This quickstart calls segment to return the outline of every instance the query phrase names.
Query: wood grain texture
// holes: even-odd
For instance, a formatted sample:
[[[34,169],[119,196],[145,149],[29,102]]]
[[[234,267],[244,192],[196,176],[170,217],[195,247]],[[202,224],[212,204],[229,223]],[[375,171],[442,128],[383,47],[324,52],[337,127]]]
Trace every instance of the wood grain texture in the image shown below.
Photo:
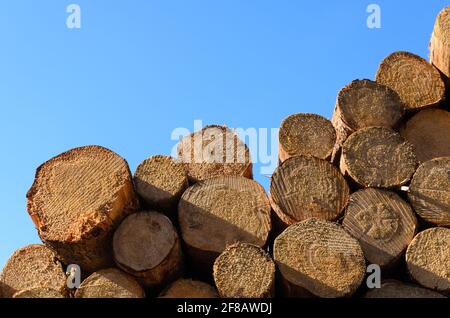
[[[66,298],[66,295],[64,294],[60,291],[54,289],[43,287],[36,287],[34,288],[26,289],[18,292],[13,295],[13,298],[26,298],[24,299],[39,298],[51,299],[58,298]]]
[[[178,298],[182,299],[191,298],[217,298],[219,297],[216,289],[212,286],[204,282],[191,279],[180,279],[174,282],[165,289],[159,296],[159,298]]]
[[[422,298],[447,298],[441,294],[434,291],[411,284],[406,284],[402,282],[394,280],[387,280],[381,283],[381,288],[378,289],[376,288],[369,291],[362,298],[370,298],[393,299],[398,298],[403,299]]]
[[[430,42],[430,62],[440,71],[443,76],[443,78],[447,85],[447,91],[450,83],[449,79],[450,77],[450,13],[450,7],[445,7],[439,14],[436,20],[434,28]]]

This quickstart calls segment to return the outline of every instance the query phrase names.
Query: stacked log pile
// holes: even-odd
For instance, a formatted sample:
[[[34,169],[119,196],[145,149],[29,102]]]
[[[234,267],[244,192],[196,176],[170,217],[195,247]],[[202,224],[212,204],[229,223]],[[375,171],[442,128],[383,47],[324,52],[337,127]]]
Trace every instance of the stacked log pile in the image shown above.
[[[253,179],[250,150],[232,129],[222,126],[209,126],[180,140],[177,158],[154,156],[143,161],[132,175],[126,160],[110,150],[97,146],[80,147],[58,155],[40,166],[27,196],[27,209],[44,244],[24,246],[10,257],[0,276],[0,296],[7,298],[139,298],[148,297],[175,298],[365,297],[369,298],[422,297],[438,298],[450,295],[450,115],[448,111],[450,80],[450,10],[449,6],[439,14],[430,43],[430,62],[412,53],[396,52],[383,59],[373,80],[354,80],[338,93],[332,120],[313,114],[293,114],[281,122],[279,137],[279,165],[271,177],[270,195]],[[381,270],[381,288],[373,288],[367,284],[367,266],[377,264]],[[75,286],[67,283],[75,278],[64,270],[70,265],[78,265],[81,285]]]

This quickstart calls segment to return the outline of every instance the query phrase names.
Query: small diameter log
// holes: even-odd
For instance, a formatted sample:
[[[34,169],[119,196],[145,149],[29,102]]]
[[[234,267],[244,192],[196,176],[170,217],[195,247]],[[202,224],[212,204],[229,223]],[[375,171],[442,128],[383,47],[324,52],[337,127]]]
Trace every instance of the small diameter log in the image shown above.
[[[274,258],[278,268],[282,285],[286,296],[293,297],[306,293],[325,298],[350,297],[360,285],[365,275],[365,262],[363,252],[357,240],[352,237],[338,224],[312,218],[290,226],[274,241]]]
[[[200,281],[189,279],[179,279],[173,283],[160,294],[158,298],[219,298],[218,294],[215,288],[208,284]]]
[[[438,69],[439,69],[445,80],[448,86],[450,83],[450,17],[450,7],[445,7],[439,14],[436,20],[430,43],[430,62]]]
[[[368,127],[360,130],[351,135],[344,144],[340,164],[340,168],[342,173],[350,178],[362,187],[399,188],[409,182],[417,166],[417,160],[415,155],[413,146],[402,138],[399,134],[390,129],[382,127]]]
[[[264,250],[257,246],[246,243],[238,243],[228,247],[215,261],[213,269],[215,283],[221,297],[226,298],[271,298],[274,296],[275,274],[275,264],[269,255]]]
[[[434,291],[410,284],[406,284],[399,281],[393,280],[387,280],[381,283],[381,288],[378,289],[376,288],[369,291],[362,298],[374,298],[389,299],[400,298],[404,299],[417,298],[447,298],[441,294]]]
[[[188,181],[186,172],[182,164],[177,162],[169,156],[154,156],[145,160],[138,166],[134,176],[135,189],[148,207],[165,213],[169,215],[176,215],[176,209],[181,196],[188,186]]]
[[[252,180],[243,177],[233,176],[226,176],[206,180],[192,186],[184,193],[179,205],[179,221],[181,232],[190,261],[192,269],[210,278],[213,264],[215,259],[227,246],[237,242],[247,242],[262,247],[266,245],[271,227],[270,214],[271,210],[269,201],[262,186]]]
[[[75,298],[144,298],[145,294],[143,289],[133,277],[115,268],[109,268],[94,273],[84,280],[75,293]]]
[[[297,156],[289,159],[282,163],[276,170],[271,178],[270,191],[273,210],[275,211],[278,221],[286,227],[297,222],[313,217],[331,221],[337,220],[341,216],[349,196],[350,190],[344,178],[337,168],[327,161],[308,156]]]
[[[369,263],[378,265],[382,268],[389,268],[396,264],[414,237],[417,225],[417,221],[411,207],[404,201],[396,193],[379,189],[369,188],[355,192],[351,196],[347,206],[343,225],[346,230],[359,241],[363,250],[365,257]]]
[[[134,276],[143,286],[153,289],[158,289],[164,285],[173,281],[181,275],[183,270],[183,260],[179,238],[177,233],[170,220],[166,216],[153,211],[148,212],[141,212],[133,214],[127,217],[118,228],[114,236],[113,242],[114,258],[118,266],[126,272]]]
[[[38,287],[40,288],[36,288],[26,289],[18,292],[13,295],[13,298],[44,298],[48,299],[59,298],[65,298],[65,295],[59,291],[50,288]]]
[[[281,125],[279,133],[279,161],[283,162],[291,157],[299,155],[310,155],[322,159],[330,159],[336,140],[336,132],[330,121],[321,116],[313,114],[303,114],[301,113],[292,115],[284,119]]]
[[[10,298],[16,293],[20,291],[32,288],[51,288],[64,295],[67,295],[66,284],[66,277],[62,265],[56,258],[54,253],[49,249],[43,245],[32,244],[22,248],[14,252],[7,262],[0,276],[3,297]]]
[[[450,226],[450,157],[444,157],[428,161],[420,165],[413,177],[408,194],[408,197],[416,213],[424,220],[432,224],[440,226]]]
[[[181,139],[177,147],[178,158],[184,165],[188,175],[189,181],[193,183],[207,179],[220,176],[230,176],[230,175],[243,176],[252,179],[252,165],[249,149],[239,137],[234,130],[223,126],[211,125],[213,126],[207,126],[201,130]]]
[[[409,111],[417,111],[427,107],[437,106],[444,98],[445,94],[445,85],[438,70],[424,59],[414,54],[406,52],[395,52],[383,60],[380,65],[376,75],[376,81],[389,87],[398,93],[408,112]]]
[[[98,146],[87,146],[68,151],[46,162],[37,169],[35,180],[27,195],[28,211],[38,230],[40,238],[56,252],[58,258],[65,264],[78,264],[84,272],[92,272],[96,270],[113,264],[111,249],[111,237],[114,230],[120,221],[133,210],[137,208],[138,203],[134,193],[131,175],[127,162],[112,151]]]
[[[408,272],[414,280],[424,287],[448,294],[450,291],[450,277],[449,273],[450,267],[450,229],[444,228],[432,228],[419,233],[414,239],[409,246],[406,253],[406,261]]]
[[[400,131],[401,135],[414,146],[416,155],[419,162],[423,162],[441,157],[450,156],[450,144],[449,140],[450,132],[450,113],[441,109],[428,109],[420,112],[413,117],[404,125]]]
[[[343,144],[351,134],[360,129],[368,127],[377,126],[396,129],[405,112],[405,108],[398,94],[390,88],[379,83],[369,80],[355,80],[341,90],[338,95],[335,108],[332,119],[332,123],[336,130],[337,134],[337,142],[333,151],[332,162],[337,161]]]

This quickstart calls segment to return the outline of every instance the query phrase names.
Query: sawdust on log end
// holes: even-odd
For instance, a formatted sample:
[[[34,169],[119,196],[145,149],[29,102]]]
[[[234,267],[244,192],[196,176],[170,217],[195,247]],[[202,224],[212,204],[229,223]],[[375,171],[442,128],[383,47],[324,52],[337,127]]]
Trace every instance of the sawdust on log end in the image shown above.
[[[121,269],[137,278],[140,283],[146,287],[156,289],[177,279],[183,273],[183,260],[180,243],[177,232],[169,219],[162,214],[152,211],[148,212],[141,212],[130,215],[121,223],[114,235],[113,243],[114,257],[117,264]]]
[[[301,155],[310,155],[322,159],[330,159],[336,140],[336,132],[330,121],[323,117],[315,114],[307,114],[299,113],[287,117],[282,122],[279,133],[279,158],[282,163],[290,157]]]
[[[408,183],[416,169],[417,165],[417,160],[415,155],[413,146],[402,138],[399,134],[390,129],[382,127],[368,127],[360,130],[351,135],[344,144],[340,164],[341,171],[344,175],[348,176],[358,184],[363,187],[398,188]]]
[[[246,243],[237,243],[228,247],[216,260],[213,267],[214,279],[218,290],[221,297],[228,298],[270,298],[274,296],[275,269],[275,265],[272,259],[264,250],[257,246]]]
[[[84,280],[75,294],[75,298],[144,298],[145,294],[143,289],[133,277],[115,268],[109,268],[94,273]]]
[[[414,280],[423,286],[441,292],[446,293],[450,293],[450,278],[449,274],[450,264],[450,229],[437,227],[429,229],[419,233],[414,239],[409,246],[406,253],[406,261],[408,272]]]
[[[8,260],[0,276],[2,291],[2,296],[6,298],[11,298],[15,293],[32,288],[50,288],[55,290],[64,295],[67,295],[66,284],[67,278],[65,274],[61,263],[57,260],[55,255],[50,249],[43,245],[32,244],[17,250],[13,254]]]
[[[424,59],[414,54],[407,52],[395,52],[384,59],[379,66],[376,76],[376,81],[390,87],[397,92],[408,111],[416,111],[428,107],[436,106],[444,99],[445,93],[445,85],[438,70]]]
[[[378,289],[376,288],[369,291],[362,298],[371,298],[392,299],[399,298],[403,299],[420,298],[447,298],[441,294],[434,291],[410,284],[406,284],[402,282],[394,280],[387,280],[381,283],[381,288]]]
[[[70,150],[46,162],[37,169],[35,180],[27,195],[28,211],[38,230],[40,238],[54,250],[60,260],[66,264],[77,264],[86,272],[91,272],[112,264],[110,245],[111,236],[118,223],[131,211],[137,208],[138,203],[133,188],[133,183],[127,162],[115,153],[105,148],[97,146],[88,146]]]
[[[279,220],[287,226],[299,221],[313,217],[326,220],[333,221],[340,217],[347,202],[350,191],[346,181],[337,168],[327,161],[308,156],[297,156],[289,159],[282,163],[276,170],[271,178],[270,191],[272,206]]]
[[[380,189],[370,188],[354,192],[350,197],[349,202],[346,208],[345,217],[342,223],[345,229],[359,241],[363,250],[365,257],[369,263],[378,265],[383,268],[388,268],[396,264],[401,257],[416,233],[417,221],[411,207],[404,201],[396,193]]]
[[[48,299],[59,298],[66,298],[64,294],[54,289],[42,287],[36,287],[34,288],[26,289],[18,292],[13,295],[13,298],[44,298]]]
[[[160,294],[158,298],[219,298],[218,294],[215,288],[207,283],[195,280],[189,279],[180,279],[175,281]]]
[[[365,262],[363,252],[357,240],[351,236],[338,224],[312,218],[290,226],[274,241],[274,258],[280,273],[280,278],[283,282],[285,296],[298,295],[300,290],[305,290],[315,296],[327,298],[350,297],[360,285],[365,275]]]
[[[206,127],[201,130],[183,138],[181,140],[177,148],[178,156],[178,160],[183,163],[189,177],[189,181],[193,183],[211,178],[221,176],[243,176],[252,179],[252,166],[249,148],[245,144],[233,130],[224,126],[212,125]]]

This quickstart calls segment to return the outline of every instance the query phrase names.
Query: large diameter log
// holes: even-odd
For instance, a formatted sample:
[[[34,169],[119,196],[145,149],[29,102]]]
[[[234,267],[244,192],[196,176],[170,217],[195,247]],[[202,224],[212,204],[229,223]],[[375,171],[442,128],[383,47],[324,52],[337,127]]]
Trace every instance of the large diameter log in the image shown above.
[[[213,126],[207,126],[201,130],[181,139],[177,147],[178,158],[184,165],[188,174],[189,181],[193,183],[207,179],[220,176],[229,176],[234,175],[252,178],[252,164],[249,149],[245,144],[233,130],[224,126],[211,125]]]
[[[363,250],[365,257],[369,263],[378,265],[382,268],[389,268],[397,264],[403,253],[414,237],[417,226],[417,221],[411,207],[404,201],[396,193],[380,189],[369,188],[353,193],[346,208],[345,217],[343,221],[343,225],[346,230],[359,241]]]
[[[47,299],[60,298],[65,298],[66,296],[60,291],[55,290],[50,288],[40,287],[36,287],[34,288],[26,289],[18,292],[13,295],[13,298],[24,298],[28,299],[33,298],[43,298]]]
[[[183,260],[180,243],[177,232],[169,219],[162,214],[153,211],[136,213],[129,216],[121,223],[114,235],[113,244],[114,258],[118,266],[126,272],[134,276],[141,284],[150,289],[156,290],[160,288],[164,285],[177,279],[183,273]]]
[[[204,282],[199,281],[190,279],[179,279],[173,283],[162,292],[159,296],[159,298],[217,298],[219,297],[216,289],[212,286]]]
[[[315,296],[327,298],[350,297],[361,284],[365,274],[365,262],[363,252],[357,240],[351,236],[338,224],[312,218],[290,226],[281,235],[276,238],[274,245],[274,258],[280,274],[284,294],[289,297],[295,297],[307,293]]]
[[[286,227],[292,224],[312,217],[332,221],[337,220],[342,214],[348,199],[350,191],[348,186],[344,178],[337,168],[327,161],[308,156],[297,156],[287,160],[280,165],[273,174],[271,179],[270,190],[272,205],[277,217],[278,221]]]
[[[337,141],[333,151],[332,162],[337,161],[342,145],[351,134],[360,129],[375,126],[386,127],[396,129],[405,112],[405,108],[398,94],[390,88],[379,83],[369,80],[355,80],[341,90],[338,95],[332,119],[332,123],[336,130],[337,134]]]
[[[55,290],[63,295],[67,295],[66,284],[67,279],[61,264],[56,258],[54,253],[49,249],[43,245],[32,244],[22,248],[14,252],[7,262],[0,276],[3,297],[10,298],[16,293],[31,288],[49,288]]]
[[[133,277],[115,268],[110,268],[101,270],[92,274],[82,282],[82,283],[75,293],[75,298],[144,298],[145,294],[143,289]]]
[[[408,272],[414,280],[424,287],[448,294],[450,291],[450,229],[444,228],[432,228],[419,233],[414,239],[409,246],[406,253],[406,261]]]
[[[408,197],[416,213],[424,220],[432,224],[442,226],[450,226],[450,157],[444,157],[428,161],[420,165],[413,177],[408,194]]]
[[[131,175],[127,162],[122,158],[110,150],[96,146],[87,146],[68,151],[46,162],[37,169],[35,180],[27,195],[27,200],[28,211],[38,230],[40,238],[56,252],[58,258],[65,264],[78,264],[84,272],[90,272],[113,264],[111,249],[111,238],[114,230],[124,217],[137,208],[138,203],[134,193]]]
[[[401,135],[413,145],[415,150],[416,155],[419,162],[423,162],[440,157],[450,156],[450,144],[449,140],[450,132],[450,113],[441,109],[428,109],[420,112],[406,122],[400,131]]]
[[[299,113],[287,117],[282,122],[279,133],[279,160],[283,162],[291,157],[301,155],[310,155],[322,159],[330,159],[336,140],[336,132],[330,121],[321,116],[313,114],[307,114]]]
[[[387,280],[381,283],[381,288],[375,288],[367,292],[363,297],[364,298],[392,299],[397,298],[405,299],[418,298],[447,298],[441,294],[431,290],[410,284],[406,284],[399,281],[393,280]]]
[[[407,111],[417,111],[421,109],[438,105],[445,98],[445,85],[438,70],[424,59],[414,54],[406,52],[395,52],[384,59],[379,66],[376,76],[376,81],[389,87],[398,93],[402,101],[406,107]]]
[[[450,84],[450,17],[450,7],[445,7],[439,14],[436,20],[430,43],[430,61],[444,76],[447,85]]]
[[[417,166],[417,161],[413,146],[402,138],[399,134],[390,129],[382,127],[368,127],[360,130],[351,135],[343,145],[340,167],[341,171],[344,175],[349,177],[358,185],[364,187],[374,187],[394,189],[399,188],[409,182]]]
[[[262,186],[252,180],[243,177],[233,176],[226,176],[206,180],[190,187],[183,195],[179,205],[179,221],[182,237],[193,269],[210,276],[215,258],[229,245],[238,242],[246,242],[262,247],[266,245],[271,227],[270,214],[271,210],[269,201]]]
[[[136,191],[148,207],[165,213],[169,215],[174,215],[180,198],[188,186],[188,181],[186,172],[182,164],[177,162],[172,158],[168,156],[161,156],[157,155],[149,158],[143,161],[137,168],[134,175],[134,182]]]
[[[230,246],[216,259],[213,269],[214,280],[221,297],[226,298],[270,298],[274,296],[275,278],[275,264],[267,252],[266,252],[258,246],[246,243],[237,243]]]

